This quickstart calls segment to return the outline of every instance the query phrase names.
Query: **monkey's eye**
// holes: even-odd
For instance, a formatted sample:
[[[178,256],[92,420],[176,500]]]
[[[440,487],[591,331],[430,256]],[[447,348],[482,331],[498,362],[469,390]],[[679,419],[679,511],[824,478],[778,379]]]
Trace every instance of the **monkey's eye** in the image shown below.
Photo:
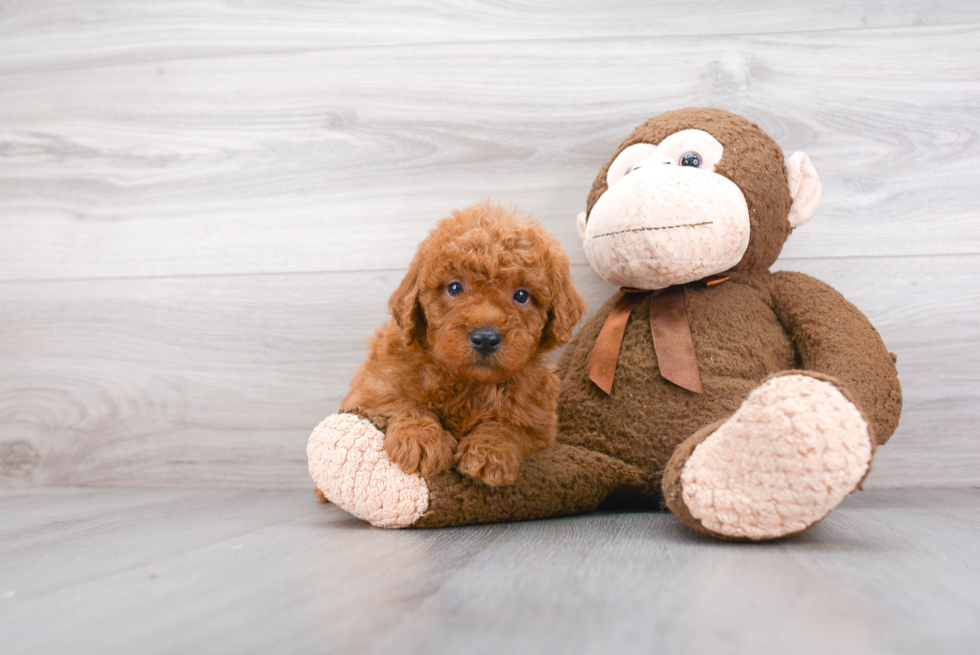
[[[464,289],[462,283],[458,281],[452,281],[446,285],[446,291],[449,296],[454,297],[461,293]]]
[[[680,159],[679,164],[683,166],[700,167],[702,162],[701,156],[695,152],[686,152]]]
[[[641,168],[642,168],[642,166],[638,164],[633,166],[628,169],[624,175],[624,176],[629,174],[630,173]]]
[[[516,290],[513,296],[513,300],[518,304],[523,305],[527,304],[531,300],[531,295],[525,288],[521,288]]]

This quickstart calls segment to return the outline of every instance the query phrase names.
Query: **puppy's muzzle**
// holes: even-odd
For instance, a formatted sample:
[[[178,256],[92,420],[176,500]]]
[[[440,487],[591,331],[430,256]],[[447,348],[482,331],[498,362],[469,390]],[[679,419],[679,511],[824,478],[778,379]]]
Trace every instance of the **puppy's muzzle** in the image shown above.
[[[472,348],[482,356],[488,356],[494,353],[500,346],[503,340],[501,335],[496,329],[488,328],[478,328],[469,333],[469,338]]]

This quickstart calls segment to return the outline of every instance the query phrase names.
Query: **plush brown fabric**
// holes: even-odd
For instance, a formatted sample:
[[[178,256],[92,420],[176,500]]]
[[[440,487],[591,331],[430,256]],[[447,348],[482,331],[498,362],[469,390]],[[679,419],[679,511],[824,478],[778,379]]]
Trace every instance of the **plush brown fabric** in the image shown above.
[[[658,507],[661,482],[668,506],[687,524],[704,531],[680,503],[679,471],[697,444],[736,411],[748,394],[771,375],[802,370],[827,380],[829,375],[868,418],[878,443],[884,443],[896,428],[901,408],[901,393],[893,358],[866,317],[831,287],[799,273],[769,273],[791,229],[787,219],[791,204],[781,149],[757,125],[720,109],[685,109],[660,115],[640,126],[620,145],[599,172],[588,198],[588,211],[605,189],[606,170],[613,158],[627,146],[641,142],[656,143],[676,131],[693,128],[708,131],[726,147],[717,171],[737,183],[745,195],[751,218],[750,244],[741,262],[730,271],[731,281],[713,287],[686,286],[683,294],[704,392],[695,394],[665,380],[660,374],[648,320],[649,299],[639,302],[627,322],[611,394],[607,395],[589,379],[589,362],[598,334],[622,292],[610,299],[569,343],[557,367],[562,386],[558,403],[559,445],[536,453],[514,488],[488,490],[451,476],[433,480],[431,509],[416,525],[427,527],[547,516],[590,510],[623,489],[643,506]]]
[[[559,370],[563,371],[559,404],[559,441],[593,449],[654,473],[663,470],[677,445],[705,425],[730,416],[749,393],[770,374],[796,367],[796,352],[771,307],[772,295],[766,277],[744,280],[735,275],[731,281],[714,287],[685,287],[686,309],[698,358],[704,394],[694,394],[661,378],[647,318],[648,301],[643,301],[632,313],[623,341],[613,391],[608,397],[589,380],[587,368],[592,345],[616,298],[602,307],[573,340],[564,356]]]
[[[581,448],[559,445],[535,452],[523,464],[518,480],[514,485],[491,488],[451,471],[442,474],[430,481],[430,510],[413,526],[429,528],[456,525],[534,519],[588,512],[598,508],[611,494],[659,497],[655,486],[650,483],[644,471],[598,453]]]
[[[795,272],[778,272],[773,275],[777,316],[795,343],[800,355],[800,368],[823,372],[836,378],[845,392],[850,394],[872,424],[878,445],[885,443],[896,430],[902,407],[902,397],[894,358],[886,349],[877,331],[860,311],[829,285],[804,274]]]

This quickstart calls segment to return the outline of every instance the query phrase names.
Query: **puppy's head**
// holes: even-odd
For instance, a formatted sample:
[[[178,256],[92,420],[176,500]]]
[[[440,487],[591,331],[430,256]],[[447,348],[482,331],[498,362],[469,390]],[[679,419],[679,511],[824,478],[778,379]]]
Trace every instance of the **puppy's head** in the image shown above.
[[[564,345],[587,309],[571,280],[568,259],[558,242],[533,221],[517,218],[514,212],[489,201],[456,212],[439,222],[419,247],[406,276],[389,301],[389,308],[407,344],[417,342],[456,377],[486,383],[501,382],[521,370],[537,353]]]

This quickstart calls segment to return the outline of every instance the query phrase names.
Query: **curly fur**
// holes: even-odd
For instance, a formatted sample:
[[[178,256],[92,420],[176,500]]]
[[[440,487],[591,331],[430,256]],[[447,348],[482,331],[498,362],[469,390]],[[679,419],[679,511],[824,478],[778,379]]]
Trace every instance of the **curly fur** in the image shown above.
[[[403,281],[390,298],[389,308],[393,318],[380,327],[370,343],[370,355],[353,379],[342,405],[371,411],[387,419],[384,447],[390,458],[406,472],[430,478],[454,466],[462,473],[491,486],[514,483],[523,459],[531,453],[555,442],[557,422],[556,407],[559,382],[547,353],[566,343],[587,309],[571,280],[568,259],[558,242],[533,221],[517,218],[514,212],[489,201],[460,210],[440,222],[420,245]],[[470,343],[469,334],[477,328],[494,328],[503,336],[501,347],[490,356],[479,356]],[[532,294],[526,306],[514,301],[514,292],[522,287]],[[464,291],[453,297],[446,289],[453,282],[461,283]]]

